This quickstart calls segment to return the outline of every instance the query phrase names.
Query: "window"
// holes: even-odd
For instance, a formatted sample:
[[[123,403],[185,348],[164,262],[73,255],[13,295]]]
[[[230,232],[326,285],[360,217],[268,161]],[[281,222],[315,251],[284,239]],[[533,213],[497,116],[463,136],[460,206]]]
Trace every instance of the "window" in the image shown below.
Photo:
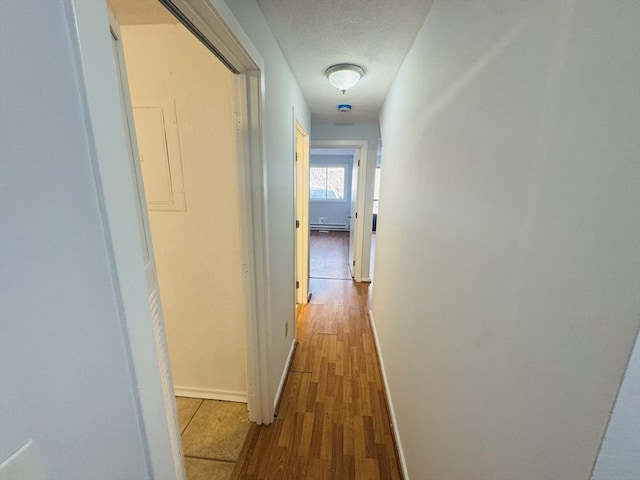
[[[380,178],[381,168],[377,166],[375,173],[374,193],[373,212],[375,214],[379,213],[378,212],[379,193],[380,189]]]
[[[330,166],[312,166],[310,169],[310,199],[316,201],[328,201],[345,200],[345,188],[346,166],[342,165],[334,165]]]

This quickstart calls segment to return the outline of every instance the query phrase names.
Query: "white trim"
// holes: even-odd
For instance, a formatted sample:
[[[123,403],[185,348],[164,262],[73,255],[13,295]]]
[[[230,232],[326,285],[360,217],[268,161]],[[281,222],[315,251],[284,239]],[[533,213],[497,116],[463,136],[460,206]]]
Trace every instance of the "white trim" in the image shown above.
[[[397,453],[399,457],[402,471],[403,478],[406,480],[410,480],[409,477],[405,458],[397,422],[385,369],[384,362],[381,351],[373,317],[373,311],[369,310],[368,315],[373,335],[377,353],[379,360],[383,382],[384,383],[385,395],[391,419],[393,432],[397,448]]]
[[[202,388],[197,388],[174,386],[175,396],[194,398],[217,400],[233,402],[246,403],[248,397],[246,392],[242,392],[222,390]]]
[[[356,199],[358,217],[355,222],[356,228],[354,242],[354,259],[356,263],[353,277],[356,282],[365,282],[363,274],[366,274],[368,279],[369,272],[363,272],[362,268],[364,256],[364,242],[366,203],[366,190],[368,150],[368,140],[327,140],[319,141],[315,140],[310,142],[311,149],[318,148],[349,148],[359,150],[359,154],[360,164],[358,168],[358,173]]]
[[[245,330],[248,400],[249,420],[261,424],[270,424],[273,417],[268,398],[268,337],[267,328],[269,311],[268,282],[268,243],[266,235],[266,188],[264,184],[264,173],[261,140],[262,127],[259,116],[262,107],[260,95],[261,79],[254,74],[236,75],[234,84],[235,92],[236,129],[238,164],[239,217],[241,236],[243,299],[243,309],[245,321]],[[242,156],[246,161],[239,161]],[[251,132],[259,132],[258,136]]]
[[[283,392],[284,385],[288,374],[295,349],[297,344],[297,340],[294,340],[291,345],[283,373],[279,382],[274,400],[273,408],[275,409],[278,403]]]

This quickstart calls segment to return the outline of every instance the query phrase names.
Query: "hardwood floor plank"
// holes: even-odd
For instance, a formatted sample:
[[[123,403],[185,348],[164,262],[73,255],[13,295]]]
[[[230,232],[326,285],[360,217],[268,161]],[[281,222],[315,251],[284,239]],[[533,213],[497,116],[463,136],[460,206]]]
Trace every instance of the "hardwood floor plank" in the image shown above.
[[[380,479],[392,479],[392,474],[390,470],[389,456],[388,456],[385,444],[379,444],[377,442],[375,446],[376,450],[376,457],[378,464],[378,471]]]
[[[310,449],[312,438],[313,433],[314,417],[314,413],[305,412],[303,415],[303,421],[301,435],[297,437],[300,442],[298,453],[301,456],[306,457],[310,457]]]
[[[380,480],[378,465],[377,460],[369,458],[356,458],[355,480]]]
[[[364,416],[363,419],[364,434],[365,446],[365,456],[368,458],[377,458],[377,454],[373,421],[373,418],[370,416]]]
[[[354,427],[354,418],[353,411],[351,405],[347,404],[344,409],[345,413],[343,420],[342,418],[343,432],[343,454],[352,456],[355,454]]]
[[[311,374],[306,372],[301,375],[300,380],[300,387],[296,401],[295,411],[304,413],[306,411],[306,407],[307,399],[309,395],[309,391],[311,380]]]
[[[355,414],[353,423],[354,429],[354,456],[356,459],[367,458],[366,445],[364,424],[364,420],[361,415]]]
[[[311,381],[309,385],[305,411],[313,413],[314,412],[317,395],[318,387],[318,383]]]
[[[335,427],[333,415],[333,407],[334,397],[327,397],[324,403],[322,428],[322,432],[320,453],[320,457],[324,459],[331,460],[333,451],[332,440],[333,442],[333,431]]]

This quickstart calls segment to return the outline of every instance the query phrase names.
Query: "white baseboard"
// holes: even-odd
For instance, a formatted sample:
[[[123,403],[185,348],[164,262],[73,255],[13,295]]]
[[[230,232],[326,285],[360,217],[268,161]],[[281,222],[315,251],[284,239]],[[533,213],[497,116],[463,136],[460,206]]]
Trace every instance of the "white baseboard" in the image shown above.
[[[409,477],[401,440],[396,419],[395,412],[390,394],[383,358],[381,352],[377,334],[372,310],[369,310],[368,315],[380,364],[382,377],[384,385],[386,398],[392,423],[392,427],[395,439],[401,466],[403,477],[405,480],[409,480]]]
[[[234,402],[247,403],[247,392],[242,392],[211,389],[174,386],[174,392],[176,396],[195,398],[217,400]]]
[[[292,343],[284,369],[274,398],[274,405],[273,403],[274,412],[280,398],[289,369],[295,349],[297,341],[295,339]]]

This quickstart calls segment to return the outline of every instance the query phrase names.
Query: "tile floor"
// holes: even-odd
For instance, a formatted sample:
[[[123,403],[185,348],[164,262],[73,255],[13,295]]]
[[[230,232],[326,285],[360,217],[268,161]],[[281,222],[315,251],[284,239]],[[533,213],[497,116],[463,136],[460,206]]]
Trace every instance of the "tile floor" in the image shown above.
[[[176,397],[177,408],[187,475],[187,480],[228,480],[230,477],[243,445],[250,426],[246,404],[242,403],[228,402],[181,397]]]

